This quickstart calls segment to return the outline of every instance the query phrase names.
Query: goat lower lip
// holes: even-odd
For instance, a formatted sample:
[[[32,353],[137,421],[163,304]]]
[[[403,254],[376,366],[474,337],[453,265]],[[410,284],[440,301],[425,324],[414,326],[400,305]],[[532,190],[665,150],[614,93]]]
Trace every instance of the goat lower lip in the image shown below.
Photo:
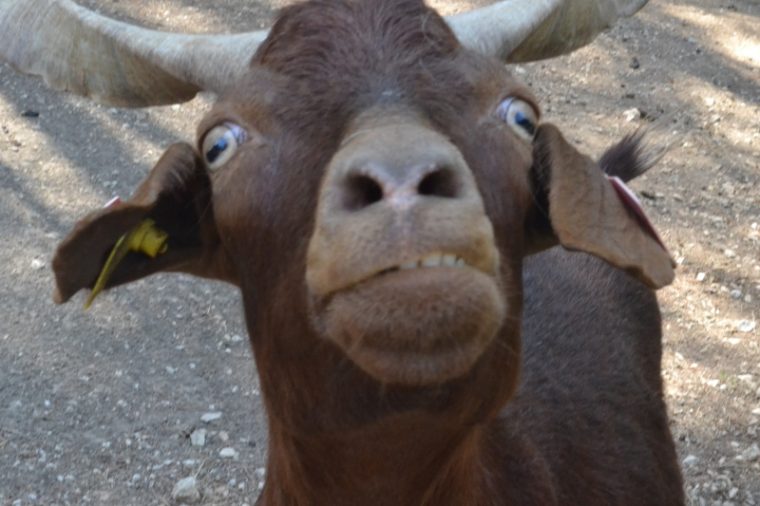
[[[466,373],[491,342],[502,322],[506,306],[495,279],[476,269],[468,268],[434,267],[392,272],[370,278],[350,288],[335,293],[316,310],[325,337],[337,344],[357,366],[382,382],[421,385],[452,379]]]
[[[371,287],[377,288],[377,284],[384,283],[386,289],[392,291],[394,287],[387,284],[392,283],[402,283],[406,284],[415,279],[428,278],[434,276],[442,278],[463,275],[467,270],[471,274],[488,275],[477,269],[466,265],[462,267],[439,266],[435,267],[424,267],[413,269],[403,269],[398,265],[372,274],[360,280],[353,284],[312,299],[312,303],[317,312],[324,311],[332,302],[335,297],[359,291]],[[452,278],[452,289],[456,288],[457,282]],[[418,294],[423,295],[418,289]]]

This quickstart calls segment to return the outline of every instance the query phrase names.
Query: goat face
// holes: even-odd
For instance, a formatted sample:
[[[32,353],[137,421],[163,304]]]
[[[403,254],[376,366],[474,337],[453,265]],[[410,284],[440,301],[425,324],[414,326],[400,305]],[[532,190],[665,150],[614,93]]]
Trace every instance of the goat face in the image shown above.
[[[316,2],[286,9],[257,53],[245,78],[216,104],[199,127],[198,149],[182,143],[171,147],[130,201],[86,217],[59,249],[55,262],[60,301],[93,284],[101,267],[89,264],[94,250],[100,259],[122,235],[150,216],[169,236],[168,251],[154,259],[133,252],[113,271],[109,287],[161,270],[178,270],[234,282],[241,288],[251,338],[267,398],[281,400],[281,406],[268,405],[270,416],[306,424],[327,413],[342,412],[335,420],[321,420],[323,426],[376,417],[379,411],[420,405],[442,406],[465,417],[496,412],[513,392],[518,369],[522,258],[557,242],[596,254],[640,277],[653,287],[669,283],[673,269],[666,251],[634,220],[596,164],[570,147],[552,125],[537,126],[538,110],[532,94],[495,61],[462,48],[444,21],[420,2],[389,2],[381,9],[369,2]]]
[[[505,315],[505,301],[492,225],[486,214],[475,176],[455,138],[464,139],[462,132],[477,128],[481,116],[475,109],[477,88],[469,79],[472,62],[464,56],[446,25],[417,3],[412,12],[393,12],[387,23],[378,23],[376,9],[356,12],[354,22],[346,23],[337,9],[317,13],[303,10],[279,23],[272,33],[281,35],[262,48],[257,58],[267,67],[289,79],[286,90],[308,90],[305,95],[288,91],[282,97],[285,104],[302,104],[294,118],[284,129],[304,139],[326,134],[326,142],[307,146],[306,160],[319,160],[319,165],[301,168],[314,176],[315,206],[297,220],[312,223],[306,256],[292,259],[294,264],[305,265],[306,288],[314,329],[337,346],[359,367],[383,383],[436,384],[465,374],[491,343]],[[321,16],[324,25],[313,38],[302,29],[303,21]],[[341,33],[336,26],[352,26],[355,32]],[[323,110],[338,112],[325,120]],[[394,29],[381,32],[383,25]]]
[[[216,225],[245,293],[254,293],[255,302],[247,303],[254,340],[261,336],[262,348],[283,346],[265,341],[293,338],[290,351],[326,346],[381,383],[419,386],[438,385],[470,373],[488,348],[499,351],[489,353],[482,367],[516,371],[517,333],[520,305],[520,263],[509,259],[522,257],[522,229],[530,199],[531,142],[515,133],[500,113],[510,99],[530,117],[536,117],[533,97],[496,63],[463,51],[443,21],[417,3],[415,12],[392,13],[393,22],[382,23],[368,2],[349,25],[356,31],[343,34],[335,25],[348,26],[340,7],[301,8],[286,13],[258,54],[251,69],[250,87],[217,105],[201,127],[199,143],[204,156],[216,156],[215,140],[239,129],[246,137],[231,160],[211,174]],[[508,235],[494,235],[494,224]],[[384,25],[395,27],[390,33],[380,31]],[[490,188],[487,200],[479,188]],[[295,324],[309,328],[284,330]],[[241,114],[240,102],[248,104]]]

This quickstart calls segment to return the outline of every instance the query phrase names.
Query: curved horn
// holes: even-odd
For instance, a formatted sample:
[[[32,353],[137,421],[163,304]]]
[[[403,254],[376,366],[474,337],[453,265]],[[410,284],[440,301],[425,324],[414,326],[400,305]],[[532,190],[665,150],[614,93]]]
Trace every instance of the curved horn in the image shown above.
[[[0,0],[0,60],[6,60],[19,71],[43,77],[49,86],[92,98],[100,102],[113,105],[133,107],[174,103],[190,100],[201,90],[222,91],[247,69],[239,62],[248,62],[258,46],[266,36],[266,30],[234,35],[199,35],[177,34],[146,29],[113,20],[81,7],[68,0]]]
[[[509,62],[533,61],[568,53],[591,42],[597,34],[613,25],[620,17],[632,15],[645,5],[648,0],[506,0],[446,19],[464,46]]]
[[[150,30],[113,20],[81,7],[69,0],[0,0],[0,57],[22,72],[43,77],[49,86],[92,98],[107,104],[135,107],[183,102],[191,99],[200,90],[222,92],[246,71],[248,62],[267,35],[266,31],[226,35],[187,35]],[[612,25],[619,17],[631,15],[644,5],[647,0],[505,0],[447,19],[458,38],[467,47],[512,62],[542,59],[569,52],[590,42],[599,32]]]

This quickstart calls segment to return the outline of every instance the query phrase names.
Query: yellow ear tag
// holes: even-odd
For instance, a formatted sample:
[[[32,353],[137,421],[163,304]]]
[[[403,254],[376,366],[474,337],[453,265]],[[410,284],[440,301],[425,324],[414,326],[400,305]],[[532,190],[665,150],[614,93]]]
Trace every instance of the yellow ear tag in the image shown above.
[[[130,251],[142,253],[152,258],[164,253],[168,250],[168,234],[155,226],[155,222],[151,219],[145,219],[131,231],[119,238],[104,265],[92,290],[85,303],[84,308],[89,309],[96,297],[102,292],[115,269]]]

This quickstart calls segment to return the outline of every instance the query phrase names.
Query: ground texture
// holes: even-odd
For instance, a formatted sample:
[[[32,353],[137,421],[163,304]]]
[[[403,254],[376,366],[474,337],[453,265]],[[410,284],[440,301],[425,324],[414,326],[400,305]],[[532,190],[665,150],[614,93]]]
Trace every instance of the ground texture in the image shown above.
[[[56,245],[77,219],[115,195],[127,196],[171,141],[194,138],[194,126],[209,104],[206,97],[181,106],[119,111],[48,90],[39,82],[0,66],[0,309],[0,505],[54,504],[155,505],[175,503],[171,492],[180,478],[195,477],[202,504],[251,505],[262,480],[267,436],[255,374],[235,289],[182,276],[157,276],[104,295],[91,312],[81,311],[81,298],[61,308],[53,305],[50,259]],[[660,292],[665,328],[664,374],[673,429],[683,465],[689,502],[694,505],[760,505],[760,344],[757,320],[760,315],[760,5],[754,0],[653,0],[639,15],[620,24],[588,47],[566,58],[514,67],[514,72],[533,87],[543,106],[545,119],[559,124],[577,146],[596,156],[623,134],[645,125],[659,124],[655,140],[673,146],[659,166],[633,185],[679,263],[677,282]],[[266,26],[283,1],[87,0],[84,4],[119,18],[155,27],[194,31],[243,30]],[[433,3],[447,14],[470,7],[473,2],[439,0]]]

